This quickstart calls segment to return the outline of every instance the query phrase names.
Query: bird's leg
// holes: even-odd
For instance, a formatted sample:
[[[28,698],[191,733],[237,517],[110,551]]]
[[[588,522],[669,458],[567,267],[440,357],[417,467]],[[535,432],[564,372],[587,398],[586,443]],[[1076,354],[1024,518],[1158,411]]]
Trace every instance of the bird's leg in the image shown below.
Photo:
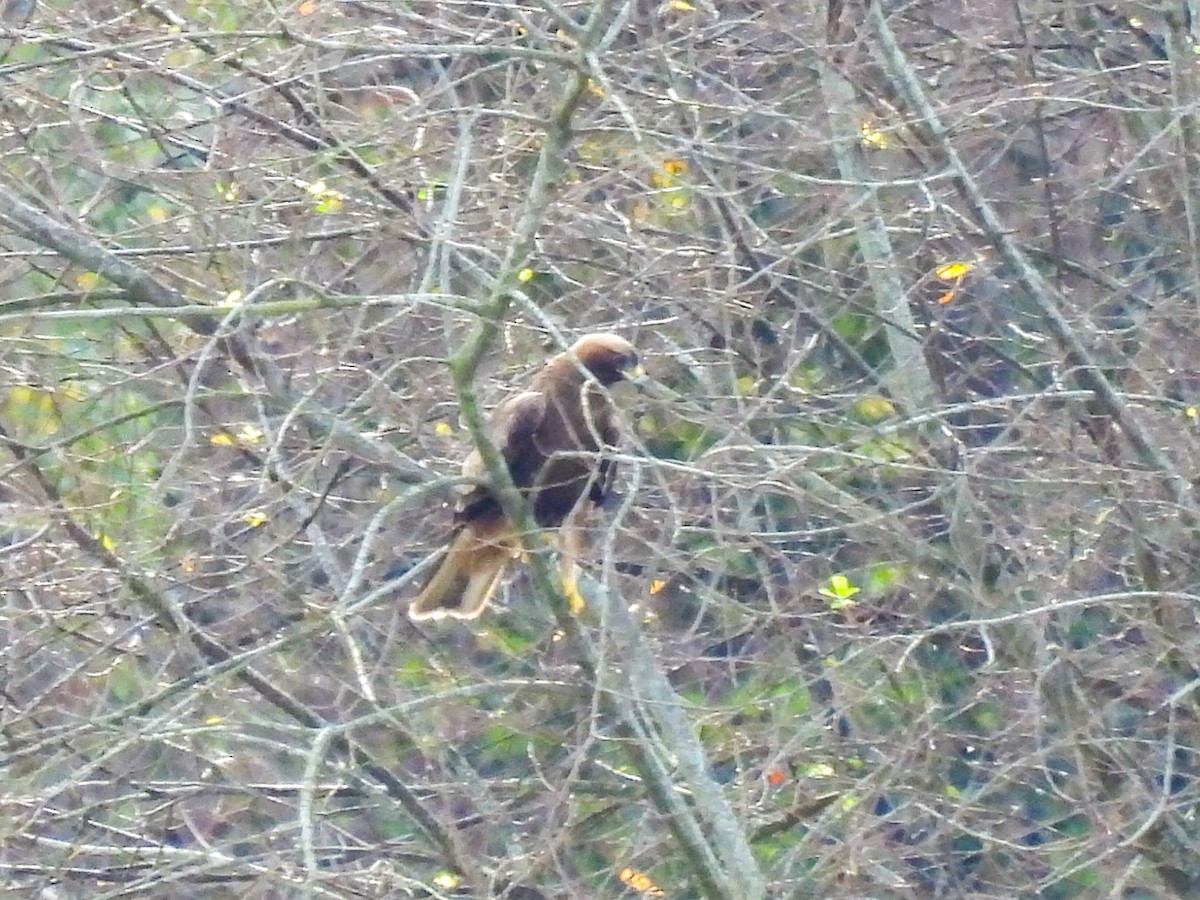
[[[583,550],[584,535],[577,519],[582,517],[578,506],[568,516],[560,528],[560,557],[559,570],[563,591],[573,615],[579,616],[586,608],[586,602],[579,590],[577,561]]]

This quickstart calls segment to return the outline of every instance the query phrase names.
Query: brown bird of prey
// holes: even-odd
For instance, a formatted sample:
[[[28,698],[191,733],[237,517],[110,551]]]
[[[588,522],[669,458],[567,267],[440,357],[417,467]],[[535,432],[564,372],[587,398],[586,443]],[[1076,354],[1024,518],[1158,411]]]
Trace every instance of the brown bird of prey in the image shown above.
[[[617,446],[619,433],[607,388],[625,379],[638,380],[643,376],[636,349],[627,340],[612,334],[587,334],[566,351],[551,358],[533,380],[528,389],[500,403],[489,420],[490,437],[506,464],[515,486],[525,498],[538,527],[560,529],[560,569],[564,590],[576,613],[583,607],[576,581],[575,562],[583,543],[576,520],[590,505],[602,503],[613,479],[615,463],[603,453]],[[521,541],[493,491],[485,483],[470,487],[457,504],[455,532],[441,565],[410,606],[409,615],[415,620],[451,617],[470,620],[479,616],[489,604],[510,562],[521,555]],[[487,474],[477,450],[464,461],[463,475],[482,480]]]

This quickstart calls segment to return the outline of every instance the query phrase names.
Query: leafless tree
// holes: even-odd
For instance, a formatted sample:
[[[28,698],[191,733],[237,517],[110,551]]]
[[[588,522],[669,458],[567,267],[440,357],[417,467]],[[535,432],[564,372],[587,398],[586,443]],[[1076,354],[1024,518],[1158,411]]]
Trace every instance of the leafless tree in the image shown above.
[[[0,3],[0,811],[0,873],[21,896],[940,898],[1192,897],[1200,891],[1196,470],[1200,416],[1200,145],[1193,3],[637,0],[204,2]],[[405,610],[448,536],[460,460],[487,441],[487,411],[581,333],[616,330],[643,350],[653,385],[614,391],[626,428],[616,499],[592,515],[583,616],[568,613],[549,545],[534,533],[498,604],[475,623],[411,623]]]

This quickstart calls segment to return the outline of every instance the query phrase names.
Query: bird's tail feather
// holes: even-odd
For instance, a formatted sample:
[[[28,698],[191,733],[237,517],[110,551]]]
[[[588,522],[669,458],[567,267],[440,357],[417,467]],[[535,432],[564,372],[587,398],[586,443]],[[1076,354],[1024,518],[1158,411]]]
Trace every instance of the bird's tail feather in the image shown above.
[[[493,596],[511,560],[520,554],[520,544],[504,516],[496,516],[469,523],[455,536],[445,556],[427,585],[410,604],[409,615],[414,620],[447,618],[472,619],[481,615]]]

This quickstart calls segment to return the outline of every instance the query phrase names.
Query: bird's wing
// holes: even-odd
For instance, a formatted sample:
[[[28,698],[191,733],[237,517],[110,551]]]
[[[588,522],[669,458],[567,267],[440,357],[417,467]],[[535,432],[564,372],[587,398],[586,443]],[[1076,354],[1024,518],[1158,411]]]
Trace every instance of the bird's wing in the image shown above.
[[[491,600],[509,563],[520,552],[520,543],[500,505],[486,484],[487,473],[477,450],[468,456],[463,465],[464,476],[484,482],[467,488],[456,515],[457,532],[445,557],[426,586],[410,605],[409,615],[415,620],[451,617],[465,619],[478,617]],[[541,462],[535,443],[535,435],[545,416],[545,397],[539,392],[527,391],[504,401],[494,412],[489,423],[492,440],[507,464],[512,478],[518,487],[526,487],[533,482]]]
[[[518,488],[527,488],[532,484],[545,458],[536,447],[535,435],[546,414],[546,399],[540,391],[526,391],[506,400],[494,410],[489,425],[491,439],[508,466],[511,478]],[[463,463],[462,474],[466,477],[483,483],[464,487],[455,520],[461,524],[482,515],[490,515],[499,508],[498,501],[486,485],[488,474],[479,453],[477,449],[471,452]]]
[[[544,458],[534,438],[546,417],[547,403],[545,394],[540,391],[525,391],[503,402],[494,412],[490,424],[492,438],[507,464],[514,483],[518,488],[525,488],[533,483]]]

